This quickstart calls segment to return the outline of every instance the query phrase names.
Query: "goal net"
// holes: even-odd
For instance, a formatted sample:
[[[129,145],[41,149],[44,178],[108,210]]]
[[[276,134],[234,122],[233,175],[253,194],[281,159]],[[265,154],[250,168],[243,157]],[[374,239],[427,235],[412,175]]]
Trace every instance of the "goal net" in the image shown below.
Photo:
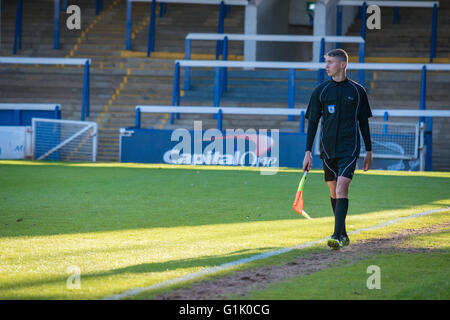
[[[373,157],[379,158],[398,159],[418,159],[419,141],[419,127],[418,123],[385,122],[369,122],[370,128],[372,144],[372,151]],[[361,151],[360,155],[365,155],[365,144],[361,136]]]
[[[405,122],[369,121],[372,145],[372,154],[373,158],[398,159],[410,160],[419,158],[420,140],[420,132],[418,123]],[[321,126],[320,126],[316,135],[315,152],[316,156],[320,154],[320,150],[318,141],[321,135]],[[364,142],[361,136],[361,147],[360,156],[365,156],[366,152]]]
[[[32,118],[32,148],[33,158],[36,160],[75,161],[82,162],[95,162],[97,150],[97,124],[94,122],[46,119]]]

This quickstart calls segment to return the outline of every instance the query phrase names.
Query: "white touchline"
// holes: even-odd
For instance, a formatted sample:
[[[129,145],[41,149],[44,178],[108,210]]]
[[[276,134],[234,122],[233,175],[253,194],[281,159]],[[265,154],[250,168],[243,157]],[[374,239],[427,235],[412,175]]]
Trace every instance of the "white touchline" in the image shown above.
[[[329,237],[305,243],[288,248],[284,248],[260,254],[230,262],[217,266],[208,268],[176,278],[164,281],[150,286],[128,290],[120,294],[108,296],[101,300],[117,300],[137,295],[143,292],[164,287],[171,285],[180,283],[195,279],[205,275],[210,275],[240,265],[254,261],[289,252],[293,250],[307,248],[322,243],[328,239]],[[450,210],[450,207],[435,209],[422,212],[403,217],[400,217],[377,225],[348,232],[348,234],[358,234],[362,232],[378,229],[393,224],[412,218],[419,217]]]

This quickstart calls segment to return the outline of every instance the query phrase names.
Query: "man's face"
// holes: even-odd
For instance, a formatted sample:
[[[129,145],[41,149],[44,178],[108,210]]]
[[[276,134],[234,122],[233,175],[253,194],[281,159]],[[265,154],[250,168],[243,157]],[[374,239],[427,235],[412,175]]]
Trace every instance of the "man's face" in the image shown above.
[[[332,77],[337,74],[346,67],[346,62],[342,61],[337,57],[335,57],[325,56],[326,70],[327,74]]]

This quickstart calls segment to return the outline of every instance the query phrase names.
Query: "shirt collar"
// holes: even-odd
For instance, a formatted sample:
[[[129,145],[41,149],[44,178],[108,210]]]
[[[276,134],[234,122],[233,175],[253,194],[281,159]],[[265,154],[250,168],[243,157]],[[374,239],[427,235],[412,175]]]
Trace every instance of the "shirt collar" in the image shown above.
[[[335,81],[332,77],[331,79],[332,83],[336,84],[337,85],[346,84],[349,80],[347,76],[343,81]]]

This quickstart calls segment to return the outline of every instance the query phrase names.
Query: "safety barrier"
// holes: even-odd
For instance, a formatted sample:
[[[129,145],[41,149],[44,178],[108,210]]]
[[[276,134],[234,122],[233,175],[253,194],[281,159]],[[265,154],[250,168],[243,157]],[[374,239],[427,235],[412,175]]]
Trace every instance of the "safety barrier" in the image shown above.
[[[91,59],[73,58],[33,58],[25,57],[21,58],[17,57],[0,57],[0,64],[21,64],[44,65],[84,65],[83,89],[82,100],[81,121],[85,121],[85,116],[89,116],[90,110],[90,69]]]
[[[228,41],[248,41],[281,42],[320,42],[319,62],[324,62],[325,47],[325,43],[335,43],[339,42],[344,43],[355,43],[359,44],[359,62],[364,62],[365,50],[365,41],[363,38],[356,36],[322,36],[300,35],[281,35],[259,34],[224,34],[202,33],[189,33],[185,39],[185,59],[189,61],[191,54],[191,40],[214,40],[223,42],[222,60],[227,60],[228,56]],[[185,90],[190,90],[190,67],[186,67],[185,70],[184,86]],[[322,70],[318,75],[319,79],[318,81],[322,83],[324,75]],[[225,79],[222,81],[226,82],[226,68],[221,76]],[[220,57],[216,52],[216,60]]]
[[[13,55],[17,54],[17,49],[22,49],[22,43],[23,11],[23,0],[18,0],[16,9],[15,30],[14,36],[13,51]],[[60,10],[66,11],[68,6],[68,0],[62,0],[62,7],[60,0],[54,0],[54,49],[60,49]],[[98,15],[103,7],[102,0],[96,0],[96,14]]]
[[[0,126],[30,126],[33,117],[46,118],[57,119],[61,119],[61,104],[51,104],[29,103],[0,103]]]
[[[300,116],[299,127],[299,132],[304,132],[305,109],[274,108],[255,108],[233,107],[216,107],[194,106],[185,106],[181,107],[167,106],[153,106],[137,105],[136,110],[135,127],[140,128],[141,126],[141,112],[146,113],[146,112],[153,113],[183,113],[206,114],[212,114],[217,115],[217,129],[222,130],[222,115],[227,114],[254,115],[277,115]]]
[[[221,68],[246,68],[255,69],[259,68],[272,69],[289,69],[288,88],[288,107],[293,109],[295,101],[295,70],[318,70],[318,83],[321,82],[320,74],[325,67],[326,63],[300,62],[280,62],[258,61],[257,62],[208,60],[176,60],[175,63],[173,92],[172,106],[180,106],[180,67],[204,67],[214,68],[214,106],[219,106],[221,96],[226,89],[226,79],[221,72]],[[424,64],[402,63],[349,63],[346,70],[368,70],[391,71],[421,71],[420,107],[421,111],[426,109],[426,77],[427,71],[450,71],[450,64]],[[364,78],[359,76],[358,81],[364,87]],[[173,114],[170,122],[173,122]],[[291,116],[288,120],[292,120]]]
[[[150,57],[152,51],[154,51],[156,26],[155,24],[156,14],[156,1],[163,5],[160,8],[160,17],[166,10],[166,4],[169,3],[195,4],[212,5],[219,5],[218,33],[224,33],[224,20],[227,14],[227,6],[232,5],[246,6],[249,2],[246,0],[127,0],[126,13],[126,23],[125,46],[125,50],[131,50],[132,14],[132,2],[151,2],[150,11],[150,20],[148,38],[147,56]],[[219,42],[216,49],[217,53],[222,51]]]
[[[440,2],[435,1],[371,1],[349,0],[342,0],[338,2],[337,11],[337,35],[341,35],[342,31],[342,6],[359,6],[361,9],[361,21],[364,21],[361,25],[361,37],[366,40],[366,12],[367,6],[374,5],[381,7],[394,7],[394,24],[398,23],[398,7],[433,8],[432,28],[430,46],[430,63],[432,63],[434,58],[436,58],[436,50],[437,28],[437,10]],[[338,42],[338,48],[341,46]]]

